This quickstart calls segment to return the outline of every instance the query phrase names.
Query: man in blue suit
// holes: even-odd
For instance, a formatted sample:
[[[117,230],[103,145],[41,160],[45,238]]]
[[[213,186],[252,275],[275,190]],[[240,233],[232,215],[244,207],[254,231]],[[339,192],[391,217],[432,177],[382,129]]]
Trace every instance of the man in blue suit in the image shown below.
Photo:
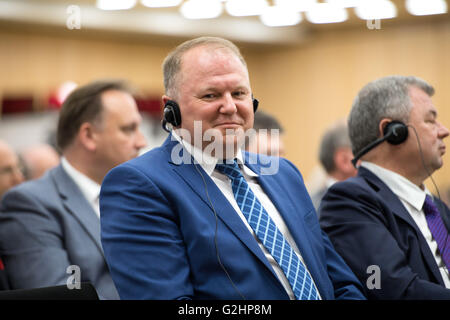
[[[333,248],[326,235],[321,232],[315,212],[298,170],[287,160],[253,155],[240,152],[241,142],[245,140],[243,132],[251,128],[257,103],[253,100],[247,68],[238,48],[228,40],[211,37],[202,37],[180,44],[165,60],[163,65],[166,94],[162,97],[165,104],[164,121],[174,129],[162,146],[111,170],[102,184],[100,207],[101,211],[102,242],[111,274],[122,299],[292,299],[303,298],[328,299],[363,299],[359,282]],[[251,205],[241,205],[250,199]]]
[[[443,165],[442,157],[445,151],[444,140],[450,133],[437,119],[437,111],[431,100],[434,89],[424,81],[415,77],[391,76],[372,81],[360,91],[354,102],[348,121],[350,137],[354,154],[362,160],[357,177],[333,185],[324,197],[320,208],[321,226],[328,234],[336,249],[356,274],[362,283],[366,283],[365,292],[369,299],[450,299],[450,240],[447,233],[450,228],[450,211],[444,203],[432,196],[423,183],[433,172]]]
[[[132,95],[126,85],[119,81],[97,81],[81,87],[72,92],[64,103],[60,112],[57,131],[57,141],[62,153],[61,164],[45,174],[42,178],[24,183],[8,191],[2,200],[0,211],[0,255],[3,259],[11,289],[22,289],[44,287],[66,284],[76,288],[78,282],[91,282],[101,299],[118,299],[119,297],[106,264],[100,240],[99,200],[100,185],[106,173],[113,167],[138,155],[139,149],[145,145],[145,140],[139,129],[141,118]]]

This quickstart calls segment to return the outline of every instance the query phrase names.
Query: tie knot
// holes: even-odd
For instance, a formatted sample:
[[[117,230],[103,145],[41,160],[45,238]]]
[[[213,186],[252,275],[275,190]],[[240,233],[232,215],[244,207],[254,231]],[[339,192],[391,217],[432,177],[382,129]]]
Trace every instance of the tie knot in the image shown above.
[[[229,164],[230,163],[218,163],[215,168],[220,172],[226,175],[231,179],[233,180],[238,178],[243,177],[243,176],[237,163],[236,158],[233,163]]]
[[[426,215],[431,214],[439,213],[439,212],[431,197],[428,195],[426,195],[425,201],[423,207],[423,209]]]

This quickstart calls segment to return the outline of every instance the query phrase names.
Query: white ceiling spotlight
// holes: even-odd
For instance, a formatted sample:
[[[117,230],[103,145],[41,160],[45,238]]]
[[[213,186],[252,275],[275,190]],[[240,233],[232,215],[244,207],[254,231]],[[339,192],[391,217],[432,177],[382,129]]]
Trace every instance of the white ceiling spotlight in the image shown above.
[[[222,14],[223,8],[221,0],[186,0],[180,8],[180,11],[183,16],[188,19],[209,19],[216,18]]]
[[[143,5],[150,8],[155,8],[172,7],[177,6],[183,1],[181,0],[141,0],[142,5]]]
[[[421,0],[406,0],[406,8],[409,13],[416,16],[429,15],[442,14],[447,13],[447,4],[445,0],[429,0],[425,1]]]
[[[362,1],[360,0],[326,0],[326,2],[343,8],[350,8],[355,7]]]
[[[312,23],[318,24],[331,23],[337,23],[345,21],[348,19],[348,14],[345,8],[339,7],[335,5],[328,3],[316,3],[311,9],[306,12],[306,18]]]
[[[366,20],[385,19],[389,19],[397,17],[397,9],[395,5],[391,1],[387,0],[364,0],[355,8],[355,12],[357,16],[361,19]]]
[[[118,0],[114,1],[106,0],[97,0],[96,2],[96,6],[98,9],[105,10],[127,10],[133,8],[136,4],[137,0]]]
[[[225,2],[225,8],[228,13],[233,16],[250,16],[259,15],[263,14],[264,10],[269,6],[267,0],[229,0]]]
[[[273,27],[290,26],[296,25],[302,21],[302,17],[300,12],[296,12],[283,7],[275,6],[265,8],[264,13],[260,15],[260,19],[263,24],[267,26]]]
[[[292,11],[299,12],[303,12],[308,11],[313,5],[317,4],[316,0],[273,0],[276,7],[282,7]]]

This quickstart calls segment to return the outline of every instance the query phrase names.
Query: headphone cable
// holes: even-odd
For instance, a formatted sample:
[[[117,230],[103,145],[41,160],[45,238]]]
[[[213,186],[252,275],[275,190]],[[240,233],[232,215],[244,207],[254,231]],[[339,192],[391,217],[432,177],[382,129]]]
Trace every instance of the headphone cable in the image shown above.
[[[197,164],[191,155],[191,158],[193,162],[195,168],[201,177],[203,181],[205,189],[205,192],[208,200],[214,213],[215,219],[215,229],[214,240],[216,252],[217,259],[220,266],[225,273],[233,287],[243,300],[246,300],[245,296],[239,291],[235,284],[232,280],[231,277],[223,264],[220,258],[217,239],[218,221],[218,216],[210,198],[208,191],[207,186],[206,180],[201,172],[197,167]]]
[[[436,192],[439,199],[439,203],[438,204],[442,211],[443,213],[446,210],[442,210],[442,202],[439,190],[432,176],[428,170],[426,166],[420,141],[418,134],[414,126],[410,125],[406,126],[412,128],[415,134],[418,145],[420,155],[423,166],[427,174],[427,177],[431,177],[430,178],[434,186]],[[445,250],[447,246],[447,242],[449,234],[449,230],[448,230],[446,225],[444,223],[444,226],[447,230],[447,234],[445,240],[445,244],[441,254],[442,257],[442,255]]]

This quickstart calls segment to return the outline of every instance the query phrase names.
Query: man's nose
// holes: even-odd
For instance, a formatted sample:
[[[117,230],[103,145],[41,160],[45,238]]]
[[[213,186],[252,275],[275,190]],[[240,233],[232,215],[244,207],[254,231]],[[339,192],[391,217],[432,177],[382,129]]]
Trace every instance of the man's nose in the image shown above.
[[[15,185],[20,183],[24,181],[24,177],[22,171],[21,172],[20,168],[17,167],[13,169],[12,176],[12,180]]]
[[[135,145],[137,149],[139,149],[144,148],[147,144],[145,136],[143,134],[139,128],[137,135],[137,137]]]
[[[443,124],[439,123],[440,128],[439,129],[439,137],[442,139],[447,138],[445,137],[449,136],[450,132],[449,131]]]
[[[219,110],[221,113],[230,114],[235,113],[237,109],[235,102],[231,94],[226,94],[223,96],[222,103]]]

